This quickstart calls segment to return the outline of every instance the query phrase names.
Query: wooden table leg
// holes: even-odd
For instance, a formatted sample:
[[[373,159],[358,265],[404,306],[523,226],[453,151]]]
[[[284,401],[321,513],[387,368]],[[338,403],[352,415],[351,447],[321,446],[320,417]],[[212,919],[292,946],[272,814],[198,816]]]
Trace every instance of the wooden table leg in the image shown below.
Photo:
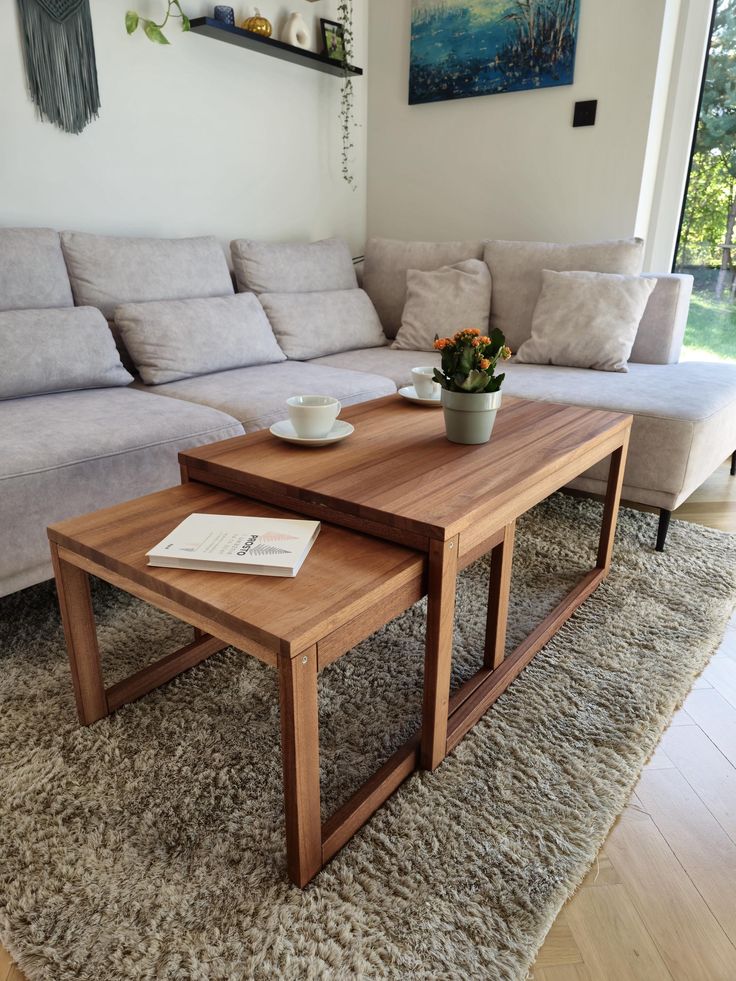
[[[608,570],[611,564],[619,508],[629,441],[630,430],[627,428],[623,445],[612,453],[607,486],[597,560],[597,568]]]
[[[420,761],[422,768],[433,771],[442,762],[446,753],[456,587],[458,565],[459,535],[448,541],[431,540],[430,544],[428,568],[428,595],[422,724],[422,739]]]
[[[484,660],[485,667],[492,669],[498,668],[504,659],[515,533],[516,522],[514,521],[505,526],[503,540],[491,551],[491,562]]]
[[[293,658],[282,655],[279,659],[279,678],[283,771],[287,848],[287,864],[289,877],[297,886],[304,887],[322,867],[320,794],[317,647],[313,646]]]
[[[89,725],[108,715],[109,710],[103,681],[96,629],[90,594],[89,578],[86,572],[68,563],[61,558],[56,545],[51,542],[51,554],[54,568],[62,622],[64,630],[76,701],[78,716],[81,724]]]

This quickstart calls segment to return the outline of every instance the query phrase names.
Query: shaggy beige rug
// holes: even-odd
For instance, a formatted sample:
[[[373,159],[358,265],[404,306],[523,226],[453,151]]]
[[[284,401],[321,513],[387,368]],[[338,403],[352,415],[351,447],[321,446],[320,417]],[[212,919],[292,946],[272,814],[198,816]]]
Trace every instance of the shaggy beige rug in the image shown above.
[[[580,882],[672,714],[714,651],[736,599],[736,537],[675,522],[664,554],[653,553],[654,517],[624,510],[620,521],[614,572],[434,775],[414,775],[304,893],[285,882],[276,673],[231,649],[91,729],[78,728],[53,591],[48,585],[0,601],[0,937],[32,980],[290,978],[523,979],[561,904]],[[423,612],[417,606],[322,674],[321,693],[324,798],[330,810],[415,728],[420,706]],[[559,495],[527,516],[520,526],[515,567],[512,643],[522,637],[591,560],[600,506]],[[179,624],[105,586],[95,591],[109,679],[125,674],[182,638]],[[459,592],[455,683],[476,668],[483,635],[487,567],[482,561],[464,573]]]

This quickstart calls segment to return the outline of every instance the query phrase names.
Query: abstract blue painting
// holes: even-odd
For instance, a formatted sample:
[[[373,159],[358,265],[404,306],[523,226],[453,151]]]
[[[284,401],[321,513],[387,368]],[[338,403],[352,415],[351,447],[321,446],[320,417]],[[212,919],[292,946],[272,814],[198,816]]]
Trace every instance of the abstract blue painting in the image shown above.
[[[409,104],[450,100],[513,91],[571,84],[573,80],[580,0],[412,0],[410,79]]]

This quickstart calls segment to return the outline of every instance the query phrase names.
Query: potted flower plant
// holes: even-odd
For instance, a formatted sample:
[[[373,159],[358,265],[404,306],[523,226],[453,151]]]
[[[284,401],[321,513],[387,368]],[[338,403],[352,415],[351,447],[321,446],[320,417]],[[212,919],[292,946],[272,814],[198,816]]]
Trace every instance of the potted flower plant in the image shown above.
[[[441,385],[441,394],[447,438],[453,442],[467,444],[481,444],[489,441],[501,399],[500,390],[505,374],[495,374],[498,361],[510,359],[511,351],[506,345],[504,334],[496,328],[488,337],[475,328],[458,331],[452,338],[435,338],[434,346],[442,355],[441,370],[435,369],[433,379]]]

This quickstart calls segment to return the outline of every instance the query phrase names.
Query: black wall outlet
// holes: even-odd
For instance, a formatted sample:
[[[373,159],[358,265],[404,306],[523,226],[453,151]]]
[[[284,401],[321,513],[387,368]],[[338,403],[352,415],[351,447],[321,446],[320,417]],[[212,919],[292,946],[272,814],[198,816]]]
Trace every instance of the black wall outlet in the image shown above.
[[[574,110],[573,127],[590,126],[595,126],[597,110],[597,100],[575,102]]]

